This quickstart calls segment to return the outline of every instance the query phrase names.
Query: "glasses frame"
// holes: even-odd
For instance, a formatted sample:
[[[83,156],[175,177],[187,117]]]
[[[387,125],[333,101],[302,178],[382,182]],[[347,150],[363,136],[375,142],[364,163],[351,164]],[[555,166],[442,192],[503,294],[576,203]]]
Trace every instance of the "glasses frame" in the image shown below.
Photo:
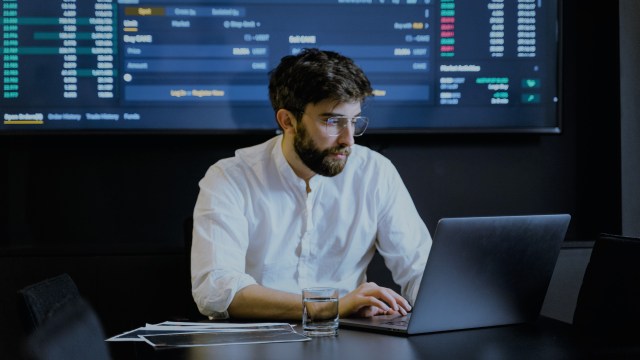
[[[356,137],[363,135],[367,128],[369,122],[369,118],[365,116],[357,116],[353,117],[343,116],[333,116],[328,118],[320,120],[325,126],[325,132],[327,136],[334,137],[340,136],[348,126],[353,126],[353,136]],[[360,121],[365,124],[360,127],[362,127],[361,131],[357,132],[356,129],[357,129],[356,124]]]
[[[333,130],[331,126],[334,121],[340,121],[340,119],[350,119],[349,124],[353,125],[353,136],[356,137],[362,136],[366,130],[369,122],[369,118],[365,116],[356,116],[352,117],[344,116],[331,116],[324,119],[318,119],[324,126],[326,135],[331,137],[335,137],[340,136],[346,127],[346,124],[342,125],[338,130]],[[364,120],[364,125],[361,132],[356,133],[355,129],[355,125],[358,120]],[[290,110],[294,115],[297,115],[296,118],[301,119],[304,115],[308,115],[303,111],[294,111]],[[331,133],[335,131],[335,134]]]

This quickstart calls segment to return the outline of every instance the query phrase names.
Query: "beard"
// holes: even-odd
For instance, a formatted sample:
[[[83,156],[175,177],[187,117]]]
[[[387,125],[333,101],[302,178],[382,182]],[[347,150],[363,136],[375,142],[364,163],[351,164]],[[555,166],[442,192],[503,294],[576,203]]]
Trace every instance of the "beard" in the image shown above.
[[[309,135],[304,125],[300,121],[300,125],[296,130],[296,135],[294,141],[294,149],[304,164],[310,169],[317,174],[328,177],[332,177],[341,173],[345,166],[351,151],[350,147],[344,146],[338,146],[320,151],[313,140]],[[346,157],[341,159],[329,155],[342,154]]]

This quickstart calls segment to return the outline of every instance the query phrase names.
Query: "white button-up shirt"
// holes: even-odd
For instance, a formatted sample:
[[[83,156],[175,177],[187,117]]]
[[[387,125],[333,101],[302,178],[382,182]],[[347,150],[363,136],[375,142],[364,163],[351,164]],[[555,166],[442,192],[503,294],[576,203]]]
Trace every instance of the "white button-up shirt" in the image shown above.
[[[310,180],[308,194],[305,181],[297,177],[283,155],[281,146],[282,136],[277,136],[262,144],[238,150],[233,158],[224,159],[211,166],[200,183],[200,191],[194,211],[194,223],[191,261],[192,294],[201,313],[214,317],[224,316],[231,301],[240,289],[256,283],[269,288],[295,293],[306,287],[327,286],[339,288],[342,297],[366,280],[366,269],[376,250],[383,256],[395,282],[401,286],[403,296],[410,301],[414,301],[431,246],[431,237],[397,171],[388,159],[366,147],[354,145],[344,170],[335,177],[314,176]]]

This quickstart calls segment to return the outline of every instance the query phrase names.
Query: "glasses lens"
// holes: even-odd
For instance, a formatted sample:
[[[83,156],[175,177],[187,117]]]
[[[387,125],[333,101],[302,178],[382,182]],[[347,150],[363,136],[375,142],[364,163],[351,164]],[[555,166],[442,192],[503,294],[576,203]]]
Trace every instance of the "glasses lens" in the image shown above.
[[[355,124],[354,125],[354,136],[358,136],[362,135],[365,131],[368,125],[368,118],[364,117],[358,117],[354,118],[354,120]]]
[[[342,117],[334,117],[327,119],[326,124],[326,128],[328,136],[337,136],[341,134],[347,126],[353,126],[353,136],[359,136],[363,134],[367,127],[368,123],[368,118],[359,116],[354,118]]]

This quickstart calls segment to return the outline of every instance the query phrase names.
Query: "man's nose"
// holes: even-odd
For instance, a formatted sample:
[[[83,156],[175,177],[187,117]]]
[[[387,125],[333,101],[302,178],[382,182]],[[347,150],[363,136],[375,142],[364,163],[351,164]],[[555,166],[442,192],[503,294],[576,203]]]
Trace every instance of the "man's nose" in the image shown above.
[[[354,124],[350,123],[341,131],[341,132],[338,137],[338,141],[340,145],[349,147],[353,145],[354,145],[355,141],[354,140],[354,133],[355,129]]]

